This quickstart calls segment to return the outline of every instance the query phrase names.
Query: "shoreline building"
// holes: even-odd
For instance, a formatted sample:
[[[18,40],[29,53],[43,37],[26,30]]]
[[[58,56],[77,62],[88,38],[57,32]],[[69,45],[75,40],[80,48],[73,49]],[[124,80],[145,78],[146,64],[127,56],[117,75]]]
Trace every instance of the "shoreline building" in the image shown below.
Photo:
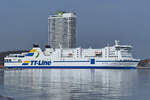
[[[66,48],[75,48],[76,46],[76,14],[74,13],[68,13],[64,12],[60,11],[62,12],[57,12],[56,15],[49,15],[48,18],[48,44],[53,48],[61,48],[59,47]]]

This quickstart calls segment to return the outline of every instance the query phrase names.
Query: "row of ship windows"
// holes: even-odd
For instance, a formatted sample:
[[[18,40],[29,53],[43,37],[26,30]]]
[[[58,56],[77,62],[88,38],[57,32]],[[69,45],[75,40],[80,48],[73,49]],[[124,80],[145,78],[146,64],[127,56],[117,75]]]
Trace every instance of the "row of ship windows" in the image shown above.
[[[4,62],[11,62],[11,59],[5,59]]]
[[[83,56],[88,58],[91,57],[103,57],[101,56]],[[73,57],[73,55],[69,55],[71,56],[61,56],[64,57]],[[76,57],[80,57],[78,54]]]
[[[21,56],[13,55],[9,55],[9,57],[24,57],[26,56]]]
[[[12,62],[12,60],[10,59],[5,59],[4,62]],[[21,59],[17,59],[19,60],[14,62],[18,62],[21,63],[23,61]]]
[[[130,57],[130,55],[126,56],[127,55],[122,55],[122,57]],[[109,57],[117,57],[119,56],[115,56],[109,55]]]
[[[117,56],[108,56],[111,57],[119,57]]]

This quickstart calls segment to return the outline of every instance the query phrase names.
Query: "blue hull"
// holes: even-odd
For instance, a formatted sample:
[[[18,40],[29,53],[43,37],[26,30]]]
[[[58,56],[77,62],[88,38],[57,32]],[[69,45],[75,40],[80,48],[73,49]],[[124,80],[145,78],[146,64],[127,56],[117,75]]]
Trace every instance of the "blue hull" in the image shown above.
[[[74,69],[136,69],[136,67],[132,66],[134,67],[122,67],[108,66],[110,67],[106,66],[8,66],[10,67],[6,66],[4,67],[7,68],[19,68],[32,69],[36,69],[36,68],[40,69],[44,69],[57,68],[61,68],[59,69],[63,68]]]

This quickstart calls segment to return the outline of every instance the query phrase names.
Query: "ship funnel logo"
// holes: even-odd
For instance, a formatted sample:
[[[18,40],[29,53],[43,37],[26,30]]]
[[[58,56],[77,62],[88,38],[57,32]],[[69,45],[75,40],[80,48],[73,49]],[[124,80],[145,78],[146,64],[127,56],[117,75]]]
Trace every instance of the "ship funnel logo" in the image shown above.
[[[30,51],[26,56],[32,57],[32,55],[33,57],[36,51],[37,53],[36,59],[37,58],[38,58],[40,54],[41,53],[37,52],[37,49],[34,49],[30,50]]]

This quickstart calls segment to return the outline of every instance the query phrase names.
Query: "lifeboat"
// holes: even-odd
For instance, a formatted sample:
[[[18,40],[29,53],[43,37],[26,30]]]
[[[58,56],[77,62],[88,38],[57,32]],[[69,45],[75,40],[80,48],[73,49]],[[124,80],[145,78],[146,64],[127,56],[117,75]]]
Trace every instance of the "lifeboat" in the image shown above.
[[[69,53],[68,56],[72,56],[72,53]]]
[[[102,52],[100,51],[95,51],[95,54],[102,54]]]

